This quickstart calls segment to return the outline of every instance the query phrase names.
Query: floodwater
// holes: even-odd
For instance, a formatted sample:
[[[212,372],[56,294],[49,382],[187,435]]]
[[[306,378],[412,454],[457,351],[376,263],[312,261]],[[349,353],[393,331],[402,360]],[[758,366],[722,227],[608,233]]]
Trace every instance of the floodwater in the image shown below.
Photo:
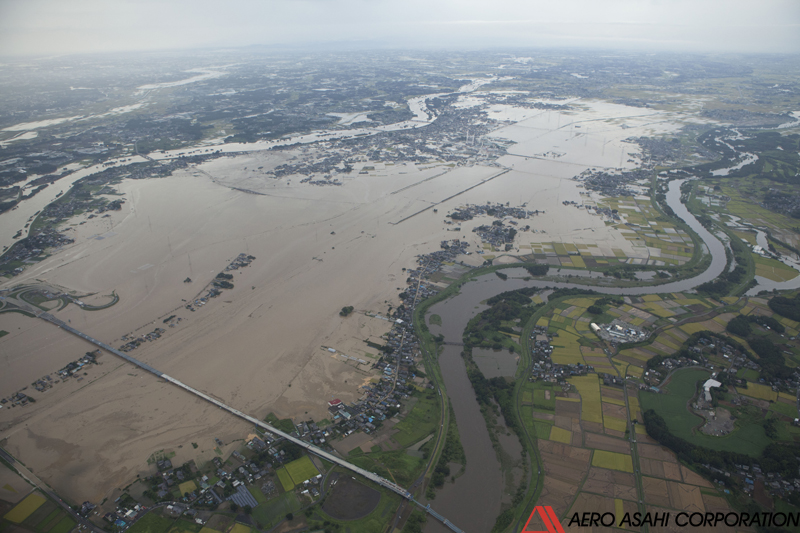
[[[299,144],[308,144],[320,141],[332,141],[374,135],[378,133],[423,127],[432,123],[437,119],[436,115],[428,110],[427,101],[451,93],[436,93],[408,99],[407,105],[414,116],[410,120],[384,125],[343,130],[318,130],[308,134],[288,137],[269,141],[258,141],[251,143],[223,143],[223,139],[215,139],[193,149],[182,149],[150,154],[154,159],[170,159],[184,154],[199,153],[210,151],[213,145],[213,152],[218,150],[224,153],[234,153],[267,150],[275,147]],[[469,84],[460,88],[458,92],[462,93],[475,90],[480,85]]]
[[[466,473],[453,483],[446,483],[435,499],[435,509],[458,526],[473,532],[490,531],[501,508],[503,481],[500,468],[486,426],[460,354],[462,347],[446,345],[439,361],[444,383],[454,411],[467,461]],[[705,229],[680,201],[680,187],[684,180],[675,180],[670,183],[666,201],[678,217],[682,219],[701,237],[712,256],[712,263],[705,272],[693,278],[651,287],[645,286],[626,288],[596,287],[570,283],[521,279],[529,275],[521,267],[504,270],[510,277],[504,281],[493,274],[487,274],[464,285],[456,296],[432,306],[430,313],[438,314],[442,319],[441,332],[447,342],[461,342],[462,334],[470,318],[487,307],[481,302],[501,292],[527,287],[588,288],[601,293],[637,295],[657,293],[687,291],[722,274],[726,264],[725,248],[721,241]],[[447,528],[430,519],[424,528],[426,533],[446,532]],[[486,355],[487,350],[472,350],[477,356]],[[517,449],[515,458],[520,455]]]
[[[466,472],[453,483],[447,481],[443,489],[437,492],[437,496],[432,505],[436,510],[462,529],[472,532],[489,532],[500,512],[503,487],[503,476],[482,415],[471,384],[468,378],[460,346],[445,345],[439,361],[444,383],[453,408],[467,462]],[[430,313],[442,315],[443,321],[440,330],[447,342],[460,342],[462,333],[470,318],[487,307],[470,298],[471,305],[465,306],[462,298],[456,297],[432,306]],[[450,530],[436,520],[428,520],[423,531],[427,533],[444,533]]]
[[[143,85],[138,87],[139,91],[154,90],[162,88],[169,88],[181,86],[220,77],[227,75],[228,72],[208,69],[192,69],[185,72],[198,72],[201,74],[188,78],[172,82],[167,82]]]
[[[783,282],[771,280],[762,276],[754,276],[758,284],[746,292],[746,296],[753,296],[764,290],[770,291],[775,290],[791,290],[800,288],[800,275],[794,278]],[[741,225],[746,229],[750,229],[756,232],[756,243],[764,250],[769,250],[769,244],[767,234],[751,224],[743,222],[737,217],[730,217],[733,221]],[[794,257],[783,255],[779,259],[781,262],[794,269],[800,271],[800,261]]]
[[[491,288],[478,290],[478,302],[501,292],[528,287],[551,288],[589,288],[599,293],[619,295],[638,295],[686,291],[691,290],[701,284],[716,278],[724,271],[727,262],[724,245],[718,238],[705,229],[680,201],[680,186],[685,180],[670,181],[667,202],[677,216],[686,222],[699,236],[713,258],[708,269],[696,277],[655,286],[615,287],[589,286],[571,282],[557,282],[541,280],[525,281],[521,279],[530,276],[522,267],[503,270],[510,277],[506,280],[502,280],[493,274],[487,274],[463,286],[460,294],[453,298],[462,301],[461,305],[467,309],[474,305],[474,298],[465,296],[476,291],[475,286]],[[441,313],[443,321],[448,319]],[[565,274],[565,268],[560,273]]]
[[[754,154],[750,153],[744,153],[741,161],[736,165],[727,168],[715,170],[711,172],[712,175],[717,176],[728,176],[731,171],[738,170],[742,168],[747,165],[754,163],[758,160],[758,156]]]
[[[87,328],[100,338],[117,338],[131,324],[144,324],[174,303],[173,293],[189,297],[198,290],[169,280],[183,280],[187,272],[201,285],[219,269],[217,257],[233,257],[243,249],[262,259],[242,275],[231,300],[194,319],[197,324],[149,349],[148,359],[166,370],[181,368],[181,379],[208,389],[253,412],[268,404],[288,414],[315,407],[311,399],[328,385],[318,379],[335,371],[328,360],[302,360],[297,356],[341,333],[327,312],[358,291],[364,298],[347,300],[361,310],[375,307],[387,281],[401,278],[400,268],[419,250],[449,234],[431,227],[430,218],[414,217],[400,225],[390,224],[416,211],[419,202],[458,188],[448,180],[476,180],[496,172],[496,167],[458,168],[432,181],[421,181],[423,175],[393,176],[391,189],[387,178],[375,178],[339,191],[304,190],[293,199],[220,192],[203,180],[200,189],[188,170],[169,180],[147,180],[127,190],[126,221],[116,229],[128,246],[112,256],[102,247],[114,245],[114,239],[89,240],[95,255],[76,255],[90,246],[76,247],[70,265],[55,265],[64,255],[38,266],[66,286],[98,285],[99,274],[88,279],[94,268],[105,274],[103,290],[118,289],[124,303],[103,314],[104,324]],[[589,148],[609,166],[627,166],[627,153],[604,139],[623,135],[602,121],[584,121],[579,128],[565,117],[544,113],[518,128],[504,128],[501,136],[529,143],[518,155],[504,156],[514,170],[451,201],[508,200],[509,191],[525,183],[531,206],[546,194],[556,205],[536,222],[568,240],[589,234],[598,243],[604,226],[600,219],[574,209],[567,217],[555,215],[561,200],[580,200],[576,185],[566,179],[586,169],[588,158],[556,154],[577,154]],[[460,354],[461,347],[447,346],[439,361],[467,457],[467,470],[455,483],[447,483],[434,502],[435,509],[469,532],[489,531],[501,509],[504,486],[501,470]],[[479,302],[502,291],[525,287],[581,287],[578,283],[523,281],[528,273],[520,268],[505,271],[511,276],[506,282],[491,274],[464,286],[460,295],[431,309],[442,317],[445,340],[458,342],[469,318],[484,308]],[[604,293],[633,294],[686,290],[715,277],[725,268],[724,245],[698,224],[679,201],[681,182],[672,182],[667,202],[702,238],[714,257],[710,269],[693,279],[649,288],[591,288]],[[81,177],[99,169],[86,168],[76,172],[0,218],[0,244],[7,243],[28,218]],[[423,106],[429,95],[408,103],[417,119],[371,129],[320,132],[278,141],[287,144],[328,140],[383,130],[424,126],[436,119]],[[662,117],[615,107],[616,120],[633,113],[638,121],[665,127]],[[286,369],[267,377],[260,342],[275,331],[269,358],[272,368]],[[242,152],[269,149],[276,142],[219,146],[224,151]],[[192,149],[152,155],[159,160],[218,149],[210,144]],[[312,341],[295,342],[306,334],[290,335],[286,332],[316,330],[319,324],[329,324]],[[216,357],[221,348],[241,355],[235,367]],[[295,213],[314,205],[314,221],[291,221]],[[327,235],[336,222],[336,236],[326,237],[332,248],[320,253],[319,235]],[[218,160],[204,164],[205,169],[232,167],[229,162]],[[531,129],[538,125],[544,130],[559,130],[544,137]],[[177,217],[175,199],[182,198],[185,210]],[[151,234],[150,217],[156,228],[170,228],[169,232]],[[273,300],[285,302],[280,311],[264,304]],[[430,520],[425,531],[446,531]],[[326,305],[304,296],[324,294]],[[220,390],[220,383],[236,383],[234,390]],[[231,368],[236,368],[237,379],[224,377]],[[503,446],[506,453],[519,456],[519,451]],[[342,339],[356,334],[342,330]],[[79,435],[91,435],[88,425]],[[247,375],[251,386],[239,382]],[[274,391],[266,399],[262,390]],[[332,289],[327,280],[338,280]],[[352,265],[368,265],[360,271]],[[186,364],[203,360],[210,364]],[[592,139],[588,131],[604,140]]]
[[[30,131],[26,131],[6,140],[0,142],[0,147],[6,147],[10,143],[15,141],[35,139],[38,135],[38,131],[32,130]],[[6,164],[5,160],[3,164]]]
[[[408,103],[415,117],[410,120],[377,127],[346,130],[327,130],[271,141],[262,141],[251,143],[204,144],[190,149],[182,149],[150,154],[154,160],[167,160],[186,155],[208,153],[214,151],[233,153],[267,150],[275,147],[296,144],[308,144],[323,140],[328,141],[376,134],[380,132],[427,126],[435,120],[436,116],[428,112],[426,101],[439,95],[427,95],[410,99]],[[146,161],[138,155],[109,161],[104,165],[96,165],[82,169],[51,185],[31,199],[21,202],[16,209],[0,215],[0,249],[11,246],[15,241],[14,234],[24,226],[34,214],[56,199],[58,193],[66,193],[77,180],[110,167]],[[20,124],[6,128],[2,131],[26,131],[81,118],[81,116],[70,117]],[[183,81],[139,87],[142,89],[150,89],[175,86],[211,78],[224,74],[216,71],[201,71],[205,73]],[[112,109],[104,115],[120,114],[133,110],[143,103]],[[470,84],[461,88],[460,93],[470,87],[477,88]],[[28,235],[24,230],[20,238]]]
[[[755,295],[764,290],[790,290],[800,288],[800,275],[790,280],[782,282],[774,281],[761,276],[755,276],[756,281],[759,282],[757,286],[747,291],[746,295],[750,296]],[[763,250],[769,250],[769,245],[767,235],[763,230],[756,229],[756,237],[757,243]],[[800,270],[800,262],[790,257],[784,255],[780,257],[780,261],[796,270]]]
[[[18,239],[26,237],[28,233],[28,229],[23,229],[26,223],[33,220],[34,215],[55,200],[62,193],[66,193],[77,180],[109,168],[147,161],[139,156],[132,156],[109,161],[104,164],[99,164],[77,170],[71,174],[51,184],[31,198],[22,202],[15,208],[0,215],[0,251],[10,246],[17,241],[13,237],[18,230],[24,230]],[[28,182],[39,176],[34,176],[25,181]],[[65,168],[75,168],[73,164]],[[22,186],[26,183],[17,183],[16,185]]]
[[[769,291],[776,290],[790,290],[800,288],[800,275],[790,280],[783,282],[777,282],[761,276],[754,276],[759,285],[745,292],[747,296],[755,296],[760,292],[765,290]]]
[[[472,353],[473,359],[483,374],[486,378],[503,377],[513,377],[516,371],[519,359],[519,355],[510,352],[506,350],[496,350],[484,348],[473,348]]]
[[[34,130],[47,127],[82,118],[81,114],[76,116],[66,117],[51,119],[44,120],[18,124],[7,127],[0,131],[9,131],[9,132]]]

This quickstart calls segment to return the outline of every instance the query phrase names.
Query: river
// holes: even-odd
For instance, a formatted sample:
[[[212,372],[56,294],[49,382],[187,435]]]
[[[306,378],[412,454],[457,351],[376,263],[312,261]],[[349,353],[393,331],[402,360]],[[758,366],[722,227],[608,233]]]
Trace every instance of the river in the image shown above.
[[[454,93],[437,93],[411,98],[407,102],[413,117],[408,120],[379,126],[340,130],[321,130],[274,140],[249,143],[225,143],[223,138],[207,140],[193,147],[151,153],[147,156],[158,161],[175,159],[183,156],[207,154],[218,151],[222,153],[240,153],[267,150],[277,147],[354,138],[375,135],[379,133],[424,127],[433,123],[438,116],[427,108],[427,100]],[[138,156],[126,156],[85,168],[73,163],[58,169],[57,173],[75,169],[73,173],[53,183],[30,199],[22,201],[12,210],[0,214],[0,256],[15,242],[14,236],[18,230],[24,230],[20,238],[28,237],[24,225],[33,220],[36,214],[62,194],[66,194],[73,184],[80,179],[108,168],[148,161]],[[462,94],[474,91],[481,86],[504,78],[487,78],[474,80],[458,89],[457,93]],[[170,84],[159,84],[164,87],[184,84],[219,75],[217,71],[203,71],[202,75]],[[152,89],[156,86],[143,86],[139,89]],[[28,182],[40,176],[34,176],[25,181]],[[15,184],[24,187],[26,182]]]
[[[467,460],[466,472],[453,483],[447,482],[435,500],[435,509],[459,526],[473,533],[490,531],[500,511],[503,497],[503,475],[460,354],[461,346],[446,346],[438,359],[445,386],[452,404]],[[447,341],[460,342],[463,331],[469,320],[485,307],[480,302],[501,292],[525,287],[554,288],[589,288],[600,293],[620,295],[635,295],[687,291],[720,275],[726,267],[725,245],[702,226],[680,201],[680,186],[685,180],[670,181],[666,200],[677,216],[699,235],[712,258],[709,268],[694,278],[653,286],[642,286],[625,288],[589,286],[573,283],[522,279],[530,276],[523,268],[506,269],[509,279],[503,280],[493,274],[487,274],[463,286],[459,295],[433,306],[430,311],[442,317],[442,328],[430,327],[434,333],[442,333]],[[408,101],[415,118],[410,120],[379,127],[340,131],[321,131],[280,140],[246,144],[203,145],[198,147],[150,155],[155,159],[167,159],[219,149],[225,152],[239,152],[268,149],[280,145],[330,140],[427,125],[437,118],[427,111],[425,101],[438,95],[427,95]],[[58,192],[68,190],[76,180],[106,168],[100,165],[82,169],[49,187],[30,200],[21,203],[17,209],[0,215],[0,245],[10,245],[14,233],[55,198]],[[449,531],[436,521],[429,520],[425,527],[426,533],[436,533]],[[459,92],[468,92],[489,81],[481,80],[462,87]],[[138,158],[113,161],[115,166],[143,160]],[[519,457],[519,449],[510,444],[504,451]]]
[[[103,164],[98,164],[86,167],[74,164],[68,165],[58,170],[74,170],[73,173],[53,183],[29,199],[22,201],[13,209],[0,214],[0,250],[5,251],[17,240],[14,236],[18,230],[23,230],[19,238],[27,237],[29,231],[24,227],[28,222],[32,222],[36,214],[69,190],[76,181],[109,168],[123,166],[135,163],[147,162],[144,158],[137,156],[126,157],[110,160]],[[35,176],[26,180],[27,183],[40,176]],[[26,183],[18,183],[15,185],[24,186]]]
[[[460,346],[445,345],[438,359],[445,387],[453,408],[467,462],[466,472],[453,483],[447,482],[434,501],[436,510],[470,533],[489,532],[500,512],[504,486],[502,473],[474,392],[468,378]],[[458,294],[431,307],[428,314],[438,314],[442,320],[441,327],[429,326],[434,335],[441,333],[447,342],[461,342],[464,329],[471,318],[488,307],[481,302],[501,292],[528,287],[553,288],[588,288],[600,293],[620,295],[637,295],[686,291],[717,277],[724,271],[727,261],[724,244],[699,223],[680,200],[680,186],[686,180],[675,180],[670,182],[666,200],[677,216],[699,235],[712,257],[710,267],[696,277],[655,286],[644,286],[624,288],[589,286],[576,283],[532,280],[526,281],[529,275],[523,268],[504,269],[509,279],[503,280],[492,273],[484,275],[462,286]],[[437,522],[429,520],[424,529],[425,533],[444,533],[449,530]]]

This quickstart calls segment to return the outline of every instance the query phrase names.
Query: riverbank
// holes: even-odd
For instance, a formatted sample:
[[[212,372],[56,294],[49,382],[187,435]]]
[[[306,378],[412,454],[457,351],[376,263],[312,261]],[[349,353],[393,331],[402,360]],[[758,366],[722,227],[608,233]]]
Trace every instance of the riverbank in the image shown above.
[[[368,362],[378,356],[362,340],[379,341],[389,323],[375,317],[400,304],[397,295],[416,256],[437,249],[441,241],[466,240],[472,252],[463,261],[480,265],[482,244],[468,223],[457,232],[443,220],[443,214],[464,204],[519,202],[548,213],[540,222],[553,237],[562,229],[573,234],[591,226],[609,249],[632,245],[601,218],[562,202],[581,200],[580,184],[571,178],[586,167],[585,162],[542,161],[541,166],[514,155],[515,169],[487,182],[501,170],[493,165],[405,164],[387,165],[379,172],[358,173],[338,187],[316,187],[254,173],[251,167],[268,151],[247,156],[218,158],[178,171],[167,179],[122,180],[117,188],[126,198],[111,227],[92,233],[83,230],[96,221],[84,213],[71,221],[77,236],[75,244],[32,266],[4,287],[37,279],[83,293],[118,294],[119,303],[99,313],[85,313],[74,305],[57,312],[59,318],[114,346],[123,344],[123,335],[148,333],[173,314],[182,321],[158,340],[138,347],[136,357],[255,416],[272,412],[284,418],[326,418],[329,400],[355,401],[372,376],[322,348],[328,346]],[[104,421],[120,409],[108,398],[138,396],[137,384],[120,375],[112,387],[100,387],[105,378],[86,387],[101,400],[87,403],[82,391],[59,402],[37,401],[36,416],[14,412],[1,414],[2,433],[25,461],[45,467],[55,453],[59,467],[48,470],[52,482],[82,500],[98,497],[139,473],[153,450],[181,447],[182,458],[203,460],[214,442],[199,435],[192,406],[173,401],[167,392],[150,389],[137,421],[135,442],[124,428],[110,429]],[[11,355],[0,385],[15,390],[40,378],[44,368],[59,368],[87,350],[80,343],[49,331],[46,324],[32,324],[0,339],[1,346]],[[259,258],[249,267],[238,272],[224,296],[187,310],[187,303],[241,252]],[[651,113],[642,111],[625,120],[586,135],[608,137],[607,150],[628,148],[623,139],[652,132]],[[536,147],[562,142],[557,112],[537,109],[530,120],[553,125]],[[626,115],[628,108],[588,103],[573,111],[598,121]],[[215,419],[204,433],[232,437],[233,429]],[[80,449],[101,459],[93,462],[71,454],[70,449]],[[442,215],[429,211],[407,218],[437,201]],[[344,305],[356,309],[348,318],[338,315]],[[583,140],[569,143],[569,150],[583,150]],[[510,278],[498,291],[524,281]],[[197,452],[186,449],[185,442],[198,442]],[[70,429],[52,420],[72,419]],[[42,434],[57,441],[57,446],[38,439]],[[82,474],[68,478],[62,474],[69,469]],[[172,155],[192,157],[191,150]],[[43,362],[31,368],[25,360]],[[247,194],[230,187],[261,193]]]
[[[486,269],[483,274],[468,273],[436,298],[437,303],[424,306],[425,317],[434,314],[441,318],[441,326],[427,325],[433,335],[444,335],[445,342],[458,342],[469,319],[487,307],[481,303],[500,292],[530,287],[589,289],[599,293],[620,295],[629,294],[641,295],[685,291],[714,279],[724,271],[727,261],[723,243],[699,223],[680,201],[682,180],[670,181],[667,197],[668,206],[702,239],[704,248],[711,251],[711,260],[707,269],[701,274],[690,279],[653,286],[623,287],[602,287],[577,283],[535,280],[522,268],[504,266],[503,272],[511,274],[506,281],[492,274],[496,267]],[[458,346],[445,345],[437,361],[454,410],[461,434],[471,434],[464,447],[467,458],[466,473],[447,487],[437,499],[437,507],[448,516],[464,516],[482,525],[476,531],[490,531],[495,522],[472,510],[477,503],[469,500],[471,494],[480,494],[483,499],[482,509],[493,508],[499,513],[503,482],[496,476],[498,469],[484,419],[480,412]],[[524,517],[542,489],[540,456],[535,437],[525,430],[527,455],[532,458],[529,475],[534,485],[529,484],[523,504],[512,512],[516,522]],[[530,348],[527,339],[534,324],[548,309],[549,305],[536,312],[522,328],[520,339],[523,349],[516,373],[515,397],[521,401],[521,389],[531,368]],[[475,459],[490,466],[487,472],[473,466]],[[437,525],[426,525],[426,531],[438,532]]]

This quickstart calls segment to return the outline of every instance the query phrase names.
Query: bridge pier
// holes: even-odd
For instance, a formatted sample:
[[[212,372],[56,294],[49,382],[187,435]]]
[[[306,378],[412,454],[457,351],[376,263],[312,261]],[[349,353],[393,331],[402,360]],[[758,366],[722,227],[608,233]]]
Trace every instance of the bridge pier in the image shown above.
[[[349,470],[392,491],[424,508],[428,513],[456,533],[465,533],[443,516],[430,509],[430,505],[423,507],[421,503],[417,502],[409,491],[398,485],[371,472],[365,470],[319,448],[244,413],[184,383],[106,344],[83,333],[52,315],[35,309],[30,309],[36,316],[53,324],[95,345],[112,354],[185,390],[190,393],[207,401],[273,434],[284,438],[302,447],[311,453]]]

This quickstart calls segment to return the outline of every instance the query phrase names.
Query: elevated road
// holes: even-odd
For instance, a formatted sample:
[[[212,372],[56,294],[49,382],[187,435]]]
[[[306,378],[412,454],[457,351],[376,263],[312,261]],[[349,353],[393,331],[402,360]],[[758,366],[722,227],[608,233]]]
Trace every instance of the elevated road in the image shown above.
[[[39,309],[18,300],[13,301],[6,299],[6,303],[12,303],[61,328],[125,360],[133,365],[153,374],[219,407],[275,435],[282,437],[319,457],[345,468],[399,495],[406,500],[413,501],[422,507],[432,516],[441,521],[455,533],[464,533],[448,520],[413,499],[412,494],[404,488],[374,473],[361,468],[319,448],[240,411],[166,374],[147,364],[116,349],[105,343],[87,335],[52,315]]]

